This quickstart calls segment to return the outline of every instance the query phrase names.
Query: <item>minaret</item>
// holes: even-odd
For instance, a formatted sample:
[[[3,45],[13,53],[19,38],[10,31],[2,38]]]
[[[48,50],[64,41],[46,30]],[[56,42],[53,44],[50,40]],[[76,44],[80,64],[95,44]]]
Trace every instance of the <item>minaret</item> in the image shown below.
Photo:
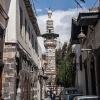
[[[57,37],[59,37],[59,35],[54,33],[53,20],[51,18],[52,14],[52,10],[51,12],[50,8],[47,14],[48,14],[48,19],[46,23],[47,23],[47,25],[46,30],[47,28],[46,32],[48,33],[43,34],[42,37],[44,37],[44,45],[46,49],[46,57],[47,63],[46,70],[45,74],[47,75],[48,79],[46,83],[46,86],[47,90],[53,89],[51,90],[55,91],[55,86],[56,88],[55,82],[56,70],[55,55],[55,51],[57,44]]]

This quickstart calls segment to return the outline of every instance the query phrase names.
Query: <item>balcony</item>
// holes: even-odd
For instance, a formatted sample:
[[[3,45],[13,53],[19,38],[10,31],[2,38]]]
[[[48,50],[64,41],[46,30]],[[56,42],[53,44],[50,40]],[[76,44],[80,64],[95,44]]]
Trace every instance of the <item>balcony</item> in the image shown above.
[[[57,42],[56,40],[44,40],[44,45],[46,48],[51,47],[52,47],[56,48]]]

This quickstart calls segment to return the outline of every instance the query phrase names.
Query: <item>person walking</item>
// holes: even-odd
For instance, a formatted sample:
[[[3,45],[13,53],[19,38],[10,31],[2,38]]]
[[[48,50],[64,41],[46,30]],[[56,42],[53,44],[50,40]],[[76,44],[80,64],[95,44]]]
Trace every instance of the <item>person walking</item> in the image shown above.
[[[50,90],[50,99],[52,100],[52,90]]]
[[[50,100],[55,100],[56,96],[55,92],[52,92],[52,99]]]

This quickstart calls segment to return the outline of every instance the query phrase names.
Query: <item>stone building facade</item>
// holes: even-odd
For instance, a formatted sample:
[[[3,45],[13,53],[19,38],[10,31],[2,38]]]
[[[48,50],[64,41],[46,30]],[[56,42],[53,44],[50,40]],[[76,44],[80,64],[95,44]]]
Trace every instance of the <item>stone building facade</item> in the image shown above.
[[[5,40],[3,54],[3,62],[2,81],[2,99],[7,100],[23,100],[21,99],[28,100],[32,100],[34,97],[34,100],[37,100],[38,98],[37,94],[38,94],[37,86],[38,76],[38,70],[41,66],[41,48],[38,43],[37,38],[40,34],[39,28],[38,26],[36,17],[31,5],[31,2],[28,0],[0,0],[2,1],[6,1],[6,7],[5,11],[7,12],[9,18],[8,21],[7,27],[5,31]],[[1,29],[0,31],[1,33]]]
[[[95,9],[91,9],[90,12],[84,13],[80,13],[77,19],[78,20],[73,19],[72,24],[72,35],[71,33],[72,44],[77,44],[75,50],[75,51],[79,51],[80,52],[76,53],[76,65],[78,65],[78,69],[79,68],[77,73],[78,73],[77,81],[77,85],[82,93],[88,95],[99,95],[100,97],[100,70],[99,65],[100,67],[99,61],[100,63],[99,59],[100,59],[99,57],[100,53],[99,54],[100,50],[100,36],[99,32],[100,32],[99,26],[100,28],[100,23],[99,18],[100,20],[99,13],[100,13],[98,9],[99,8],[93,8]],[[80,32],[81,28],[84,35],[85,33],[86,38],[84,40],[83,44],[81,45],[78,44],[79,42],[77,37],[80,33]],[[83,16],[83,20],[82,18]]]
[[[4,45],[5,35],[6,25],[7,27],[8,16],[6,10],[6,0],[0,0],[0,100],[1,100],[2,96],[2,73],[4,65],[3,62],[3,55]]]

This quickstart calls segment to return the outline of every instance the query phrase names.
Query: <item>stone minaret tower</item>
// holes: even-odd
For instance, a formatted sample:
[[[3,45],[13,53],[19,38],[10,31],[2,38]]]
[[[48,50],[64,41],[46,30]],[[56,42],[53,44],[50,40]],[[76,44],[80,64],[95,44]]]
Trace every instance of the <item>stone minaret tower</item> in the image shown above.
[[[45,74],[47,75],[48,79],[46,83],[46,89],[48,90],[53,89],[51,90],[55,91],[55,85],[56,87],[55,82],[56,71],[55,56],[55,49],[57,45],[57,37],[59,37],[59,35],[54,33],[53,20],[51,19],[52,13],[52,12],[49,8],[48,14],[47,27],[46,26],[47,32],[48,33],[43,34],[42,37],[44,37],[44,45],[46,49],[46,62],[47,60],[46,70]]]

